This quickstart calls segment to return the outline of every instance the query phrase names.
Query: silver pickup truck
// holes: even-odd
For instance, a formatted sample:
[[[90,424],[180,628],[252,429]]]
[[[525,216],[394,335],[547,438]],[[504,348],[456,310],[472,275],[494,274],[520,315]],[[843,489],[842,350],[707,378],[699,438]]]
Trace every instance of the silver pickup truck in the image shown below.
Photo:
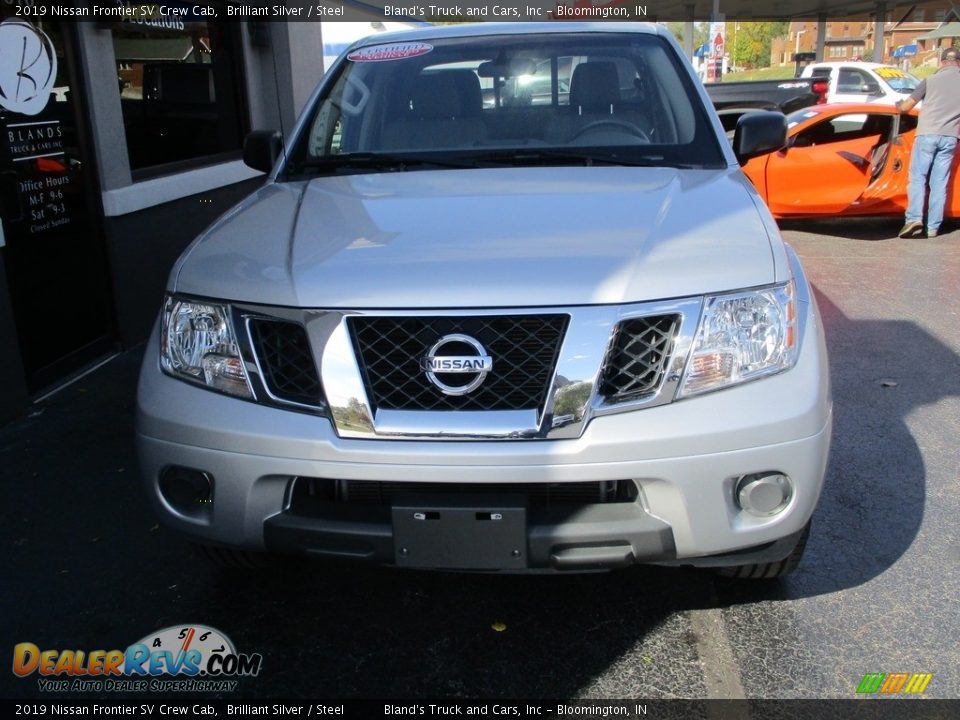
[[[775,577],[792,571],[801,557],[826,470],[832,412],[823,329],[808,280],[737,161],[780,148],[786,139],[783,115],[763,112],[742,117],[731,147],[703,89],[669,33],[654,24],[480,24],[386,33],[358,42],[342,55],[308,103],[285,148],[273,132],[254,132],[244,148],[247,163],[270,173],[265,185],[214,223],[178,260],[144,361],[139,386],[137,435],[143,477],[156,514],[222,564],[255,564],[271,553],[354,559],[405,567],[482,571],[595,570],[645,562],[707,566],[741,577]]]

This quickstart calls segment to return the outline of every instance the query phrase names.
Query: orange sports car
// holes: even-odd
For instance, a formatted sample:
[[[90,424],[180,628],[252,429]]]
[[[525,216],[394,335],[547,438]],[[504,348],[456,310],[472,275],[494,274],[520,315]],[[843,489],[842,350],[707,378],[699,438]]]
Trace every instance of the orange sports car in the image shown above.
[[[918,118],[918,110],[900,115],[894,107],[869,104],[814,105],[788,115],[788,142],[785,149],[749,160],[743,168],[776,218],[797,218],[830,215],[881,215],[902,216],[906,209],[910,159]],[[960,184],[957,180],[960,157],[959,153],[955,160],[948,189],[945,217],[960,217]]]

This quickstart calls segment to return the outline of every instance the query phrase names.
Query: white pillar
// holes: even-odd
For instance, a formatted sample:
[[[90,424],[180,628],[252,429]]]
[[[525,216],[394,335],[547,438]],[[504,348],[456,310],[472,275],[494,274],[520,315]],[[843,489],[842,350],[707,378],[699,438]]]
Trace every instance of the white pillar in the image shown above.
[[[269,35],[269,47],[266,52],[259,53],[259,71],[261,84],[268,99],[268,106],[277,105],[280,113],[275,113],[271,107],[260,109],[259,113],[252,113],[253,127],[282,129],[284,137],[288,138],[299,114],[323,74],[322,62],[323,48],[320,22],[297,22],[293,23],[267,23]],[[275,119],[279,125],[264,121]]]
[[[117,68],[111,30],[96,23],[76,23],[80,59],[79,70],[82,86],[86,91],[91,133],[93,137],[92,147],[102,191],[129,186],[132,182],[120,96],[117,81],[107,82],[105,78],[116,78]],[[77,88],[72,88],[73,94],[77,94]]]

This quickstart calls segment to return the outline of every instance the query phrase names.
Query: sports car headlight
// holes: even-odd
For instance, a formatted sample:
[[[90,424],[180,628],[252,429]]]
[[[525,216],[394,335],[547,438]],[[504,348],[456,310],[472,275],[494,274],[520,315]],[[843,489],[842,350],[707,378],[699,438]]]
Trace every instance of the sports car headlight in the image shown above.
[[[684,397],[722,388],[789,369],[796,363],[798,343],[797,312],[793,279],[787,283],[759,290],[707,297],[703,314],[696,332],[688,364],[678,397]]]
[[[162,322],[160,360],[162,369],[173,376],[198,383],[238,397],[253,398],[230,319],[228,309],[225,305],[185,300],[168,297],[165,303]]]

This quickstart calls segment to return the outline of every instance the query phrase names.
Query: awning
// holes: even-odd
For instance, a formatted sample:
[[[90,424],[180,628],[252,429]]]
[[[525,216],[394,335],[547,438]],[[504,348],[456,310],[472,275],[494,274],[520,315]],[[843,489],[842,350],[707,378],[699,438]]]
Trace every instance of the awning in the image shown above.
[[[918,37],[917,39],[922,40],[946,38],[953,38],[960,37],[960,22],[950,22],[924,35]]]
[[[914,44],[899,46],[894,50],[893,55],[894,58],[898,58],[915,56],[918,51],[918,46]]]

